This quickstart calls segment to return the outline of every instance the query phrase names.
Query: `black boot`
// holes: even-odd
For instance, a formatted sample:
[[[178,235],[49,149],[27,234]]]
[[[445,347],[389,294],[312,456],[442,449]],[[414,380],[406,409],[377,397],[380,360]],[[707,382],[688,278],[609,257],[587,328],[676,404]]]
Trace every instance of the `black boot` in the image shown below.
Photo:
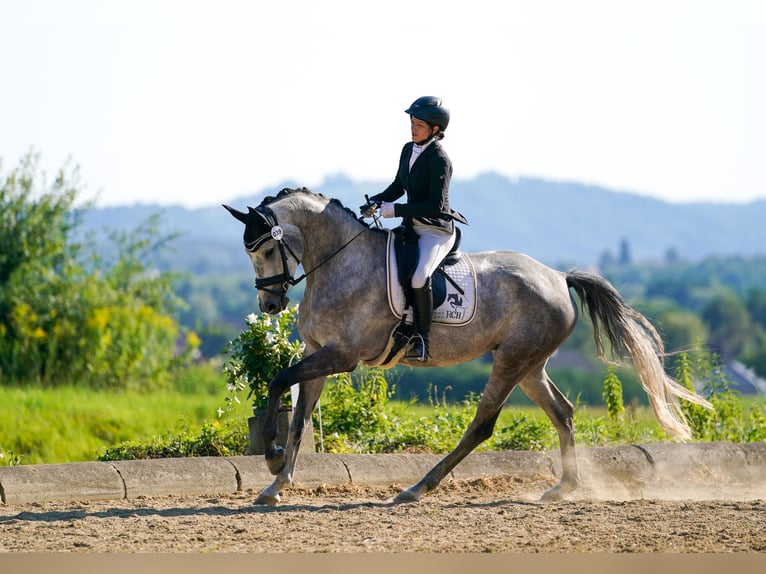
[[[417,289],[413,289],[412,303],[414,312],[415,335],[410,340],[410,345],[405,354],[405,359],[412,359],[425,362],[428,358],[429,342],[429,335],[432,321],[433,305],[433,297],[430,278],[425,286]]]

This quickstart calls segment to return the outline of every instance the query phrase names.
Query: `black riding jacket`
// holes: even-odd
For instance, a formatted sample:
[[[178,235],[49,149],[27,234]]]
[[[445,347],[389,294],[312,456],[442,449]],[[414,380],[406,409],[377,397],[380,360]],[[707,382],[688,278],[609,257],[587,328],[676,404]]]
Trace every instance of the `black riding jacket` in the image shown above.
[[[452,165],[448,156],[438,141],[434,141],[422,151],[410,170],[409,164],[412,153],[413,141],[405,144],[401,153],[398,170],[394,181],[382,192],[371,197],[374,202],[393,202],[407,194],[407,203],[395,203],[395,216],[405,218],[405,223],[409,220],[415,219],[422,223],[439,227],[454,232],[454,220],[467,224],[466,217],[450,208],[448,192],[452,174]]]

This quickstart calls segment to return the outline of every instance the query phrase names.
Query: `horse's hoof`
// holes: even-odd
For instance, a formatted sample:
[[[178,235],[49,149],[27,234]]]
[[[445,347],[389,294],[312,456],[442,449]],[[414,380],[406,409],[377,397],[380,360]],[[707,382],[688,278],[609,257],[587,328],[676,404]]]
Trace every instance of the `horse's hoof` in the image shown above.
[[[540,499],[541,502],[546,502],[561,501],[570,493],[577,489],[579,482],[564,481],[558,482],[558,484],[544,492]]]
[[[279,494],[272,495],[262,492],[257,498],[254,503],[256,505],[261,505],[276,506],[280,502],[281,498]]]
[[[275,447],[271,453],[267,453],[266,458],[267,465],[271,474],[274,475],[278,475],[284,467],[286,462],[285,450],[281,447]]]
[[[393,499],[393,503],[407,503],[418,502],[420,498],[417,494],[408,489],[401,492]]]
[[[545,491],[542,495],[540,499],[541,502],[551,502],[563,500],[564,494],[561,488],[558,485],[554,487]]]

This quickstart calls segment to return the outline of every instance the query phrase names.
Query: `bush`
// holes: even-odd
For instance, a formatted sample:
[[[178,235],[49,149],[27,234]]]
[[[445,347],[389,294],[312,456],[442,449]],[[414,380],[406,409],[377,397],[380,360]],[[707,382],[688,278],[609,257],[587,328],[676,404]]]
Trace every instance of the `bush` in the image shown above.
[[[376,452],[383,450],[393,426],[395,417],[391,411],[389,401],[394,392],[388,385],[383,369],[362,367],[353,373],[342,373],[329,378],[321,400],[322,431],[333,438],[328,445],[332,452],[341,450],[362,452],[372,450]]]
[[[615,367],[610,364],[607,368],[606,374],[603,383],[603,388],[602,397],[607,408],[608,416],[612,419],[619,419],[624,412],[624,408],[622,390],[622,384],[615,371]]]
[[[298,306],[286,309],[275,318],[265,315],[258,316],[251,314],[246,317],[248,328],[242,331],[237,338],[229,342],[223,352],[229,356],[224,366],[224,374],[228,390],[227,403],[238,401],[237,392],[248,389],[247,399],[252,401],[254,409],[265,409],[268,405],[268,386],[276,374],[287,368],[300,359],[303,352],[303,345],[297,340],[290,341],[298,311]],[[285,393],[281,399],[282,407],[291,407],[291,393]]]
[[[216,421],[212,423],[205,423],[199,432],[194,433],[187,428],[178,433],[169,433],[154,438],[147,443],[129,441],[104,449],[97,458],[102,461],[211,456],[233,456],[246,454],[248,449],[248,438],[247,429],[243,427],[241,422],[230,422],[226,425]]]
[[[754,405],[745,410],[739,393],[732,389],[717,355],[702,352],[692,353],[680,353],[676,361],[676,379],[688,389],[693,390],[697,387],[701,387],[703,393],[713,406],[714,410],[705,409],[698,405],[681,400],[681,407],[690,425],[694,439],[700,441],[754,442],[766,439],[766,417],[758,406]]]
[[[183,304],[171,290],[172,276],[151,269],[151,257],[173,238],[158,236],[157,218],[151,218],[131,233],[111,235],[118,248],[117,258],[106,262],[85,249],[77,236],[82,210],[73,208],[78,192],[77,172],[61,170],[50,187],[39,174],[37,157],[30,154],[0,182],[0,373],[1,384],[36,384],[54,386],[74,383],[99,388],[119,389],[152,387],[164,383],[169,371],[187,363],[199,341],[192,333],[183,333],[172,316]],[[180,341],[183,353],[175,353]]]
[[[510,423],[502,427],[496,434],[494,445],[497,450],[527,450],[540,451],[547,448],[557,440],[553,426],[548,419],[542,420],[532,417],[522,412],[515,414]]]
[[[448,388],[439,395],[435,386],[429,389],[429,406],[389,402],[396,389],[389,386],[383,369],[360,367],[355,371],[330,377],[323,393],[319,410],[314,413],[315,430],[322,430],[323,451],[331,453],[383,453],[416,452],[445,453],[453,450],[474,417],[479,396],[472,393],[459,405],[449,404],[446,399]],[[721,370],[714,367],[707,355],[701,355],[695,372],[688,358],[680,357],[678,380],[688,385],[693,377],[704,376],[711,394],[710,399],[717,408],[716,412],[692,409],[695,405],[684,404],[697,440],[730,440],[738,443],[766,440],[766,418],[761,407],[753,406],[746,411],[739,397],[729,389]],[[574,423],[577,445],[585,447],[665,441],[667,437],[647,411],[632,403],[625,410],[620,397],[621,383],[615,372],[610,370],[604,380],[604,393],[610,406],[604,416],[590,412],[586,406],[575,405]],[[100,459],[137,458],[243,454],[247,447],[247,430],[241,421],[206,424],[199,434],[185,432],[161,436],[146,444],[126,443],[105,452]],[[558,450],[558,435],[550,421],[535,408],[534,414],[525,411],[507,410],[502,413],[492,438],[479,446],[476,450]]]
[[[16,466],[20,465],[22,461],[22,457],[10,451],[0,448],[0,466]]]

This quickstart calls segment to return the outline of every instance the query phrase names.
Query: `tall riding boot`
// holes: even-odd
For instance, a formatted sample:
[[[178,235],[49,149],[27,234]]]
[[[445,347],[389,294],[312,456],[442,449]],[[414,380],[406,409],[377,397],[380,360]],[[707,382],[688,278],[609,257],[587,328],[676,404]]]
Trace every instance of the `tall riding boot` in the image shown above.
[[[429,335],[432,321],[433,305],[433,297],[430,278],[424,287],[413,290],[412,304],[414,309],[414,321],[416,332],[410,340],[410,346],[405,355],[405,359],[413,359],[425,362],[428,358],[429,344]]]

